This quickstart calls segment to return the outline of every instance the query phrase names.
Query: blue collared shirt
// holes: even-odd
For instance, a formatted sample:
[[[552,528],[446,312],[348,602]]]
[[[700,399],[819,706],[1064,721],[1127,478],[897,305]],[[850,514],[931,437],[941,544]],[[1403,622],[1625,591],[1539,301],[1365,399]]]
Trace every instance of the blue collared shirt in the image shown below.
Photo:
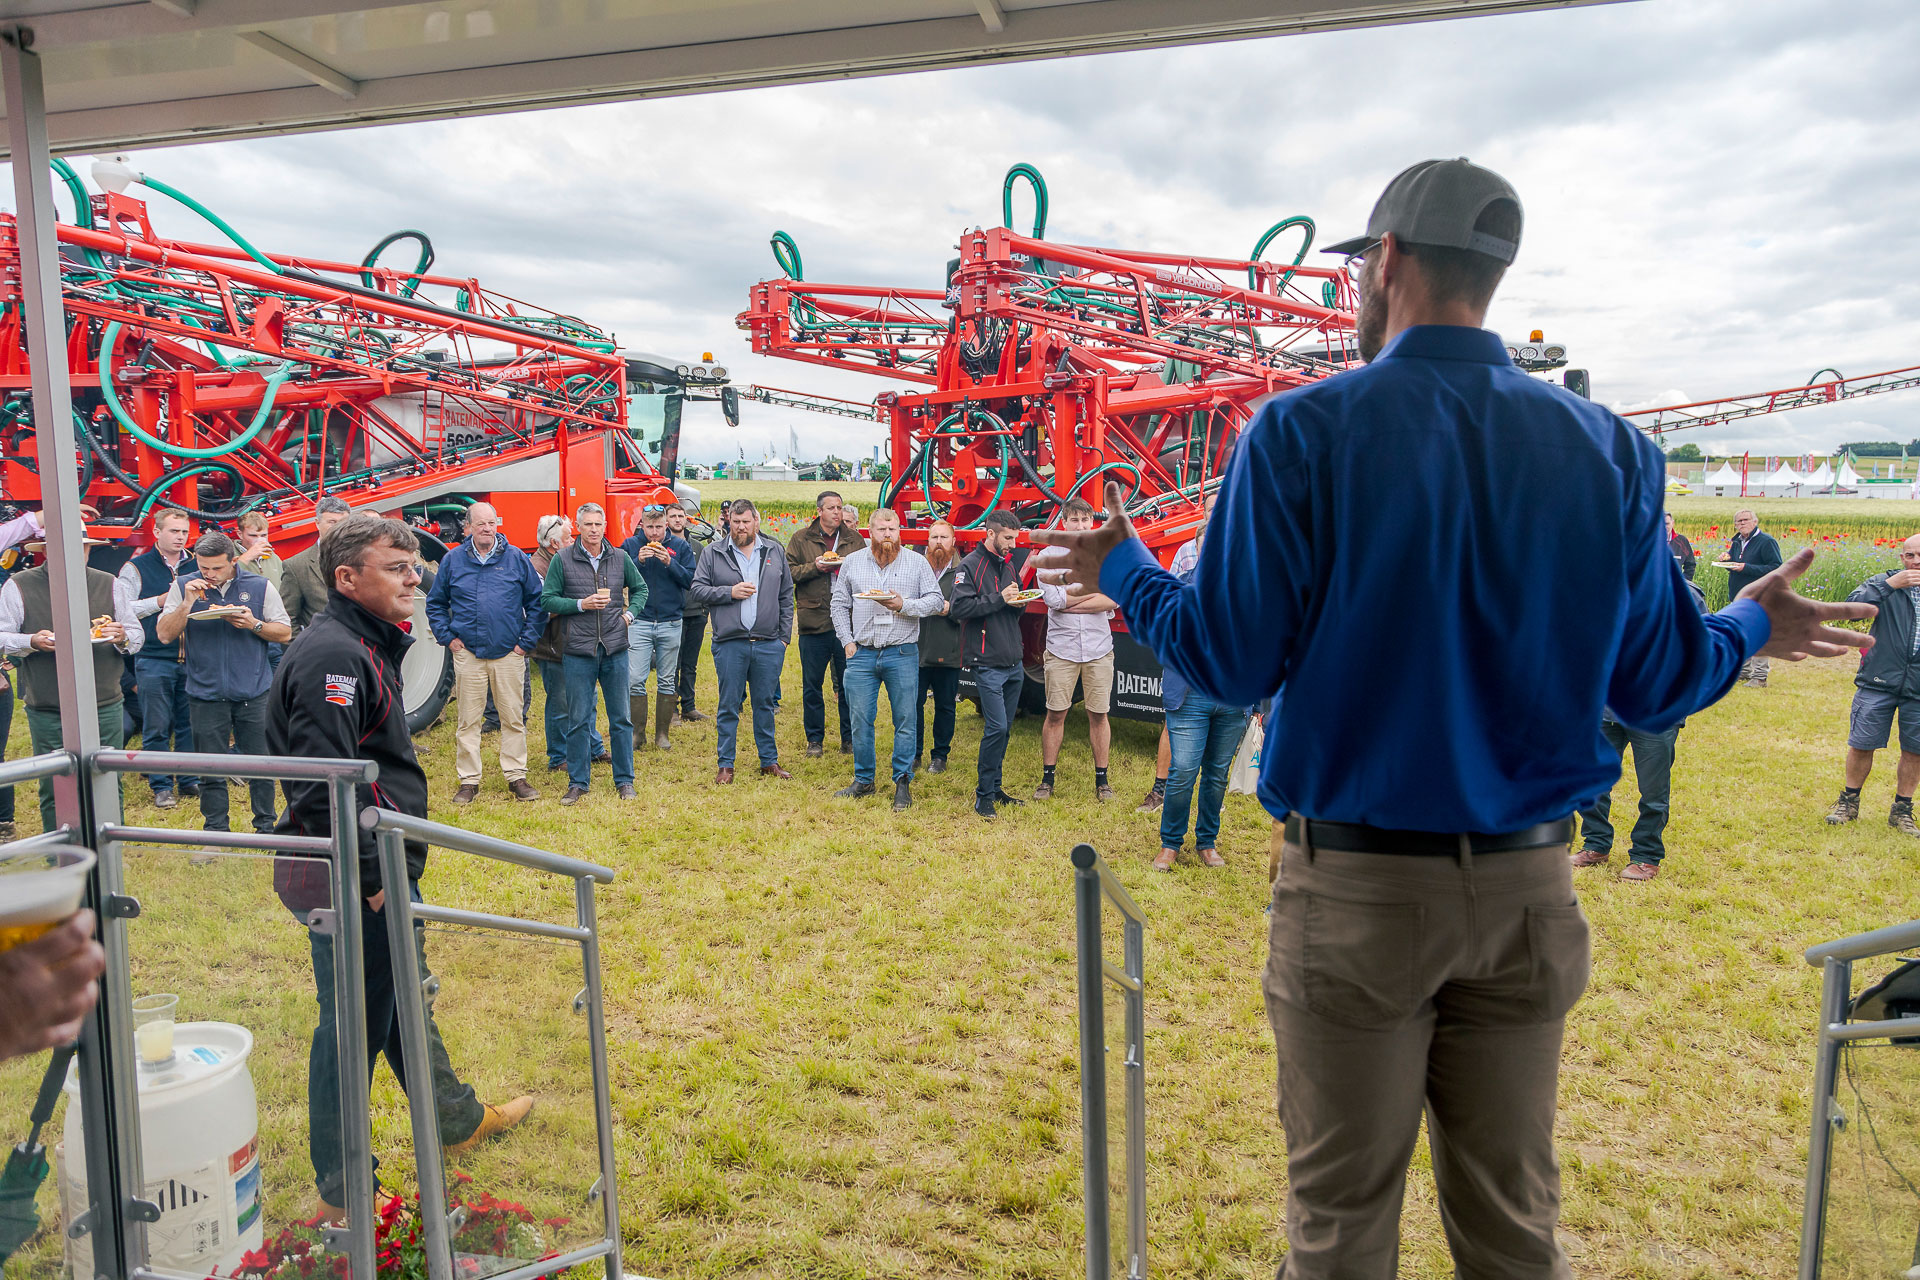
[[[1116,549],[1103,566],[1100,589],[1119,603],[1131,631],[1195,688],[1223,705],[1244,706],[1276,693],[1257,792],[1268,812],[1426,832],[1505,832],[1564,816],[1617,781],[1621,761],[1597,731],[1605,705],[1632,727],[1659,733],[1721,696],[1771,631],[1763,609],[1747,600],[1702,618],[1665,543],[1663,457],[1646,437],[1606,409],[1522,374],[1492,332],[1462,327],[1416,326],[1400,333],[1370,365],[1277,397],[1263,407],[1235,447],[1193,579],[1184,585],[1160,568],[1137,539]]]
[[[729,538],[725,548],[731,554],[742,581],[759,587],[759,568],[763,560],[764,546],[758,541],[744,551]],[[750,634],[757,617],[758,591],[740,600],[740,621],[743,631]]]

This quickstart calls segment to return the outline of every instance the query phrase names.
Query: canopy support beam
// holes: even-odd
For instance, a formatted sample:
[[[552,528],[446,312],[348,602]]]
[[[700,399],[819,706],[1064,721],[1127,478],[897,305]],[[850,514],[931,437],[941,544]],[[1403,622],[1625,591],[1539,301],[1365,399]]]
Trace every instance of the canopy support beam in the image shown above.
[[[28,26],[0,27],[0,76],[4,89],[20,252],[24,338],[30,354],[30,381],[46,546],[63,748],[76,755],[82,767],[53,780],[57,823],[71,831],[75,842],[92,847],[97,823],[120,821],[119,778],[86,767],[101,746],[88,606],[85,520],[81,508],[63,306],[42,67]],[[76,1063],[82,1106],[85,1155],[91,1199],[88,1224],[97,1276],[122,1280],[146,1259],[144,1229],[132,1216],[135,1206],[115,1193],[115,1187],[144,1185],[124,1118],[137,1115],[130,1070],[112,1071],[112,1058],[132,1041],[125,924],[102,909],[109,896],[122,892],[119,862],[103,853],[90,878],[86,902],[97,912],[97,932],[108,956],[101,999],[84,1025]]]

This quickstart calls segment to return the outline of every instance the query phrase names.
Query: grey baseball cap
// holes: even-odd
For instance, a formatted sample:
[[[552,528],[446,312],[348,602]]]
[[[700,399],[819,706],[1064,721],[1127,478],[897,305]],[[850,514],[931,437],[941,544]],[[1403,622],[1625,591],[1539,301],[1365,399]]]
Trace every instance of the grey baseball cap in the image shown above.
[[[1410,243],[1472,250],[1511,264],[1518,250],[1518,234],[1510,241],[1476,231],[1475,224],[1489,205],[1498,200],[1509,200],[1520,210],[1518,193],[1504,178],[1461,157],[1449,160],[1426,160],[1403,171],[1390,182],[1372,210],[1365,234],[1327,247],[1324,252],[1347,255],[1365,250],[1389,233]]]

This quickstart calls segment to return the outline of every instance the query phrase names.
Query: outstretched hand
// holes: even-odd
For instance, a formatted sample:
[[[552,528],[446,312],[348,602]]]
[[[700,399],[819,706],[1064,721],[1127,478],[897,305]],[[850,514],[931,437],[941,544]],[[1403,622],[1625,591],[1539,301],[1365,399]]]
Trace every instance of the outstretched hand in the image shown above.
[[[1801,596],[1791,586],[1813,562],[1815,554],[1811,548],[1801,550],[1776,569],[1742,589],[1737,598],[1752,600],[1764,609],[1771,623],[1771,637],[1756,656],[1798,661],[1810,657],[1838,657],[1850,649],[1869,649],[1874,642],[1870,635],[1828,625],[1841,620],[1872,620],[1878,608],[1868,603],[1828,603]]]
[[[1056,529],[1030,531],[1029,540],[1035,544],[1062,548],[1066,555],[1048,558],[1036,577],[1050,585],[1066,586],[1068,597],[1078,599],[1098,594],[1100,569],[1107,555],[1121,543],[1135,536],[1135,531],[1124,510],[1124,500],[1118,483],[1108,482],[1105,492],[1105,506],[1108,518],[1100,527],[1085,531],[1071,531]]]

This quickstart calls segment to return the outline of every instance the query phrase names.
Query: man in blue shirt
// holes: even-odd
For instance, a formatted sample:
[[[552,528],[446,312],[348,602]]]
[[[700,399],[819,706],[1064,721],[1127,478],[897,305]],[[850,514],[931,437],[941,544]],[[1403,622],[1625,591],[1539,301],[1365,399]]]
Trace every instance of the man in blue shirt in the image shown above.
[[[475,502],[465,512],[467,539],[444,555],[426,599],[426,616],[434,638],[453,653],[457,712],[454,804],[473,803],[482,780],[483,720],[489,696],[498,710],[500,725],[500,766],[510,793],[519,801],[537,801],[540,793],[527,781],[528,751],[524,710],[528,655],[539,641],[549,619],[541,607],[544,585],[529,556],[500,535],[500,515],[490,503]]]
[[[1287,1278],[1394,1276],[1405,1173],[1424,1110],[1441,1208],[1458,1273],[1476,1276],[1571,1276],[1554,1234],[1560,1192],[1552,1135],[1563,1021],[1588,981],[1589,935],[1571,887],[1569,814],[1615,781],[1621,762],[1596,729],[1605,705],[1624,723],[1656,733],[1723,695],[1748,656],[1831,656],[1872,641],[1825,623],[1873,615],[1871,605],[1813,603],[1789,588],[1813,557],[1805,551],[1712,618],[1697,613],[1663,534],[1664,460],[1651,442],[1602,407],[1524,375],[1481,321],[1522,230],[1518,194],[1499,176],[1461,160],[1423,162],[1396,177],[1373,210],[1365,235],[1334,248],[1360,264],[1359,369],[1271,399],[1238,440],[1191,583],[1172,578],[1133,535],[1117,486],[1108,486],[1109,523],[1092,532],[1037,531],[1032,540],[1070,550],[1055,580],[1117,600],[1133,632],[1205,698],[1233,706],[1275,695],[1258,790],[1281,843],[1264,988],[1278,1053],[1280,1111],[1289,1153]],[[1579,563],[1580,574],[1540,575],[1540,564]]]

